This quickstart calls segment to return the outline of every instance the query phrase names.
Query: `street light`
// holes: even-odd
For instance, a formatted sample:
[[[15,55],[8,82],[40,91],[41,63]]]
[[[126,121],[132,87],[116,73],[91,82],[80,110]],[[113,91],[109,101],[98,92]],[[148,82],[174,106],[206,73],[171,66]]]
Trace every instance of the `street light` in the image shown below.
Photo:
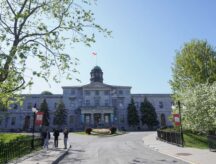
[[[182,142],[182,146],[184,146],[184,142],[183,133],[182,127],[181,114],[181,105],[179,100],[178,103],[179,112],[180,120],[180,131]]]
[[[38,111],[36,107],[36,103],[32,109],[33,115],[33,122],[32,135],[32,139],[31,146],[33,150],[34,148],[34,138],[35,124],[35,120],[36,114]]]

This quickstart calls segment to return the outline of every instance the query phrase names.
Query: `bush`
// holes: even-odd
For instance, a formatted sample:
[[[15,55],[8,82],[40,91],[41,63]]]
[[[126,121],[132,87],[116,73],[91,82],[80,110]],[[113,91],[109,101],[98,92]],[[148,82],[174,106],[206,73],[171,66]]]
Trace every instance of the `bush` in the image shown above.
[[[117,128],[116,127],[112,127],[110,128],[111,134],[115,134],[117,130]]]
[[[92,128],[88,128],[85,130],[86,134],[90,135],[92,130]]]

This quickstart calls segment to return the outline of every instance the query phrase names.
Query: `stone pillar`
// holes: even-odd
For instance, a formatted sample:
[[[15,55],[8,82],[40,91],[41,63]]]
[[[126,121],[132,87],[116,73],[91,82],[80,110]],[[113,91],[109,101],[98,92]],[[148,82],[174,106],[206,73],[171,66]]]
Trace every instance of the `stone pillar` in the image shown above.
[[[110,114],[110,120],[112,124],[113,122],[113,113]]]
[[[84,123],[84,114],[81,114],[81,123]]]
[[[105,123],[104,120],[104,113],[101,113],[101,123],[104,124]]]
[[[94,113],[91,113],[91,124],[94,125]]]

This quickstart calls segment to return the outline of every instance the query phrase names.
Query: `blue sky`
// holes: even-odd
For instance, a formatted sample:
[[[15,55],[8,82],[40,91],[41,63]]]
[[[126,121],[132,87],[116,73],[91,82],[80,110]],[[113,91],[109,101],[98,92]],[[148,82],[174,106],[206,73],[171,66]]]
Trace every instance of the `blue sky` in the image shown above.
[[[72,49],[68,49],[71,55],[80,59],[78,68],[81,73],[77,77],[83,82],[79,83],[74,80],[70,81],[63,79],[60,84],[56,84],[50,81],[50,85],[39,79],[35,80],[31,91],[25,89],[25,93],[39,93],[44,90],[48,90],[54,93],[62,93],[61,86],[83,85],[89,83],[91,69],[95,66],[95,57],[90,54],[94,51],[97,52],[98,64],[102,69],[104,74],[104,83],[112,85],[132,86],[132,93],[172,93],[169,82],[172,77],[171,66],[174,61],[175,53],[187,42],[193,39],[203,39],[208,41],[214,48],[216,44],[216,9],[215,11],[216,1],[212,0],[151,0],[98,0],[97,5],[92,7],[97,23],[104,26],[113,31],[112,38],[105,38],[98,34],[96,43],[90,48],[82,45],[76,46]]]

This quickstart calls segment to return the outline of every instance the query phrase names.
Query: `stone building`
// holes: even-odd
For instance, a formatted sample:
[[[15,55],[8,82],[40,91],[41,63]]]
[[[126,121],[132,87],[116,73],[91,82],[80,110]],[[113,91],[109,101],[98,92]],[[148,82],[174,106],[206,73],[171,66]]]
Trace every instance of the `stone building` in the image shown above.
[[[103,72],[99,66],[95,66],[90,73],[90,83],[86,85],[80,86],[62,86],[63,94],[37,94],[23,95],[25,98],[22,106],[15,104],[12,105],[12,109],[5,112],[0,112],[0,130],[31,130],[33,122],[33,116],[32,107],[36,104],[38,108],[42,102],[45,98],[48,104],[50,117],[49,120],[50,124],[50,128],[54,128],[54,113],[59,102],[63,101],[68,114],[67,115],[67,127],[72,130],[82,130],[87,127],[106,127],[115,126],[119,128],[132,129],[128,126],[127,119],[127,108],[132,98],[133,98],[139,114],[140,105],[143,101],[145,97],[152,103],[156,110],[157,115],[160,126],[168,126],[172,124],[168,119],[168,117],[171,113],[171,107],[172,103],[171,99],[170,94],[131,94],[131,86],[120,86],[110,85],[103,83]],[[140,124],[137,128],[145,130],[147,126],[143,126]]]

